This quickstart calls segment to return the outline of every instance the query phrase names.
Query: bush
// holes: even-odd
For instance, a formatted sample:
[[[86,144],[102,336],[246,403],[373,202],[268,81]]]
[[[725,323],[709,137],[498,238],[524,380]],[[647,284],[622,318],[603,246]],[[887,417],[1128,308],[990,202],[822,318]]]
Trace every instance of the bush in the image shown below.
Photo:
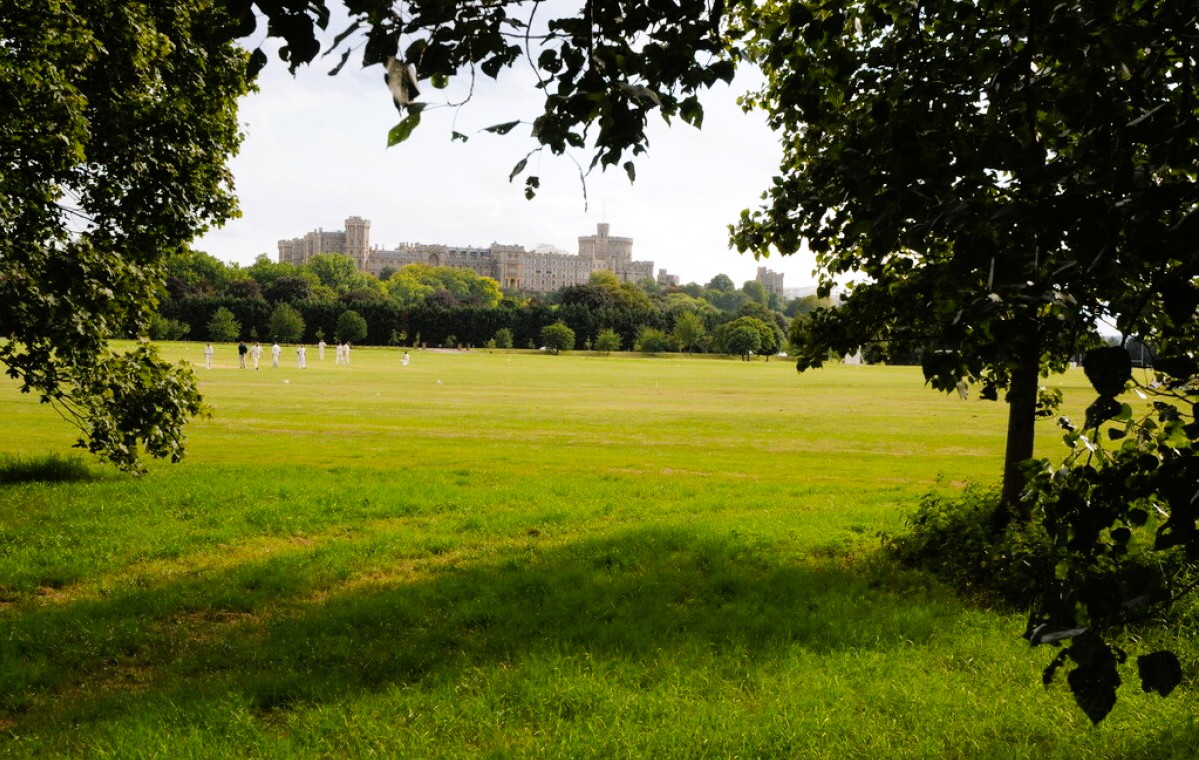
[[[269,320],[269,330],[275,340],[287,343],[297,342],[303,339],[305,323],[299,311],[287,303],[279,303],[274,307]]]
[[[999,491],[972,485],[952,496],[929,494],[922,498],[920,506],[909,519],[907,532],[887,539],[887,548],[903,565],[929,571],[955,590],[965,595],[992,599],[1014,607],[1027,608],[1054,577],[1055,563],[1050,539],[1040,523],[1012,524],[998,533],[992,528],[994,515],[1000,500]]]
[[[215,342],[230,342],[238,339],[242,327],[230,310],[222,306],[217,309],[207,326],[209,338]]]
[[[368,333],[368,327],[364,318],[354,310],[347,310],[339,316],[336,326],[336,335],[340,341],[355,343],[364,339]]]
[[[635,344],[635,350],[649,354],[669,352],[673,349],[670,337],[664,331],[644,325],[639,331]]]
[[[574,349],[576,337],[574,331],[560,321],[543,328],[541,332],[542,344],[553,354],[557,354],[561,351],[569,351]]]
[[[513,330],[506,328],[501,328],[496,331],[493,339],[494,343],[494,347],[502,349],[512,349],[514,342]]]
[[[621,347],[621,337],[616,331],[610,328],[605,328],[599,331],[594,344],[594,349],[599,352],[606,353],[614,351],[619,351]]]
[[[190,325],[178,320],[166,318],[159,314],[155,314],[151,319],[149,326],[149,337],[156,341],[174,341],[183,339],[190,331]]]

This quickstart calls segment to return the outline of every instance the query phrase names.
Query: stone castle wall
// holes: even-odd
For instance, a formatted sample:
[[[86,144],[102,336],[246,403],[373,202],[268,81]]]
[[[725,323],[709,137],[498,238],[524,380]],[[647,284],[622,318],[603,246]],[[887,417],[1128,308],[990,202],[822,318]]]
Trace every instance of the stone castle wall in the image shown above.
[[[628,282],[655,278],[653,261],[632,261],[632,238],[610,237],[608,223],[597,224],[597,235],[578,237],[579,253],[574,255],[557,252],[530,251],[520,246],[494,243],[487,248],[403,243],[391,249],[370,246],[370,221],[354,216],[347,218],[344,230],[329,232],[319,229],[299,238],[278,241],[279,262],[301,265],[318,253],[337,253],[353,258],[360,270],[377,275],[386,269],[397,270],[407,264],[468,268],[483,276],[495,279],[504,291],[552,292],[566,286],[588,283],[592,272],[600,270],[612,271],[621,281]],[[657,278],[671,278],[662,269]]]

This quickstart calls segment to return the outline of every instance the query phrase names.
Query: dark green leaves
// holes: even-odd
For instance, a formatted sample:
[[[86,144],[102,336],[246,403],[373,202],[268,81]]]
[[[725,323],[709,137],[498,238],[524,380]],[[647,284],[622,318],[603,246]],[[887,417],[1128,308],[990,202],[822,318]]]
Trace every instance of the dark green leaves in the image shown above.
[[[1094,348],[1085,354],[1083,361],[1084,372],[1098,394],[1104,397],[1114,397],[1123,392],[1127,383],[1131,378],[1131,360],[1127,350],[1121,346]]]
[[[1097,399],[1086,409],[1085,428],[1096,428],[1105,421],[1112,419],[1121,413],[1123,406],[1112,397],[1102,396]]]
[[[501,135],[506,135],[520,123],[519,119],[507,122],[490,126],[483,129],[483,131]]]
[[[421,119],[421,111],[418,109],[414,109],[402,120],[389,131],[387,138],[387,146],[391,147],[408,139],[417,126],[419,126]]]
[[[1199,361],[1194,356],[1186,355],[1174,355],[1172,356],[1161,356],[1154,359],[1153,364],[1154,369],[1171,377],[1184,381],[1199,373]]]
[[[110,337],[145,334],[162,286],[164,261],[182,250],[199,231],[230,218],[236,211],[227,161],[241,141],[235,103],[249,88],[249,76],[267,60],[261,49],[250,54],[230,43],[232,36],[256,27],[250,2],[235,0],[222,4],[184,0],[144,3],[92,0],[65,14],[54,4],[18,0],[0,13],[0,102],[5,103],[0,155],[22,157],[0,174],[0,325],[8,339],[0,347],[0,360],[23,387],[53,405],[82,431],[79,445],[126,469],[138,471],[142,454],[176,460],[182,456],[183,423],[200,409],[194,379],[188,371],[162,363],[146,345],[116,356],[106,348]],[[296,61],[311,51],[298,43],[289,53]]]

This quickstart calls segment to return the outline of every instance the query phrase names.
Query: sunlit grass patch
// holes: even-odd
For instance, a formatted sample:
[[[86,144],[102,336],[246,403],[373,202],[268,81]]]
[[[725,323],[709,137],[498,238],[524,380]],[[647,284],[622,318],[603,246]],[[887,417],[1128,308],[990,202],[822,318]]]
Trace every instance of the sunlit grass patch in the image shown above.
[[[1020,642],[1021,616],[967,605],[925,575],[898,567],[879,551],[880,535],[899,529],[924,492],[997,476],[1002,454],[1003,408],[932,394],[912,368],[839,368],[798,377],[788,364],[666,358],[417,353],[403,370],[396,351],[358,351],[350,369],[312,361],[308,370],[213,370],[200,375],[216,415],[189,428],[189,457],[181,466],[152,465],[147,477],[11,485],[0,496],[0,756],[199,757],[1171,757],[1195,737],[1189,685],[1166,701],[1126,687],[1109,722],[1091,730],[1062,690],[1039,687],[1045,656]],[[0,449],[18,452],[56,431],[57,420],[0,385]],[[202,346],[167,346],[182,357]],[[1058,445],[1050,428],[1040,443]]]

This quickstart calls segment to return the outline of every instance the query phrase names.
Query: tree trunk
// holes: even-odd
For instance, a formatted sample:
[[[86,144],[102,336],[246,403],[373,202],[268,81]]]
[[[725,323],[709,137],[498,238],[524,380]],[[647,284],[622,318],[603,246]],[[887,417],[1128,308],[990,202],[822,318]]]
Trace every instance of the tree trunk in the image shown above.
[[[1039,363],[1034,360],[1013,371],[1010,386],[1006,397],[1009,409],[1002,487],[1002,501],[997,518],[997,527],[1002,527],[1012,520],[1027,521],[1031,516],[1031,510],[1021,497],[1026,481],[1019,465],[1034,455],[1036,409],[1039,384]]]

